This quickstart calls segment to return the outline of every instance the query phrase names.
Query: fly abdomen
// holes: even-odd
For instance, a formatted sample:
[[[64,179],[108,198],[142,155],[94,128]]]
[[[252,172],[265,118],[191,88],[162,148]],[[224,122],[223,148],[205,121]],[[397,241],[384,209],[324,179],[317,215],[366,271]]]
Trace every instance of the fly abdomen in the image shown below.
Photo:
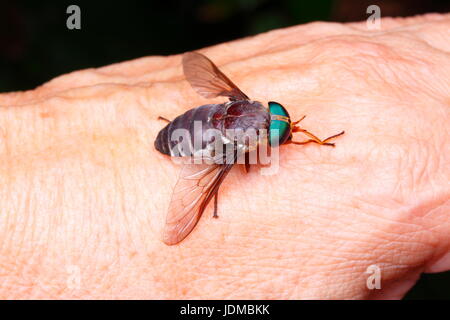
[[[224,108],[224,104],[210,104],[194,108],[177,117],[158,133],[158,135],[155,141],[155,148],[162,153],[171,156],[185,156],[192,157],[193,155],[206,148],[209,142],[207,137],[205,140],[204,132],[209,129],[216,129],[210,120],[215,113],[219,112]]]

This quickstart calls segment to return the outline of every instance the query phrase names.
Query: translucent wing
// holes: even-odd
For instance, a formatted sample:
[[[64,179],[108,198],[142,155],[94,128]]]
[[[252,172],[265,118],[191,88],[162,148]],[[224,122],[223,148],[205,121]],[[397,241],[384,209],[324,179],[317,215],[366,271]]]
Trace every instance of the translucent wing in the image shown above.
[[[186,78],[197,93],[206,98],[213,98],[219,96],[226,96],[231,100],[249,100],[248,96],[243,93],[230,79],[226,77],[212,61],[202,54],[195,52],[188,52],[183,55],[183,70]]]
[[[215,164],[211,165],[203,164],[185,164],[181,170],[180,176],[174,189],[166,220],[166,223],[163,236],[163,241],[168,245],[173,245],[178,243],[184,239],[193,229],[199,220],[204,210],[211,199],[216,194],[221,183],[226,176],[234,164]]]

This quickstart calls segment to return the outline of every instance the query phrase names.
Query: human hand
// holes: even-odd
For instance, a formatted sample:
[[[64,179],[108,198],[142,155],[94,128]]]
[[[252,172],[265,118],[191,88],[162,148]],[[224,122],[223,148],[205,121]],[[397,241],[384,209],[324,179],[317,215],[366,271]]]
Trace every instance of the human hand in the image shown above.
[[[450,45],[449,41],[450,15],[429,15],[404,19],[383,19],[381,31],[368,31],[364,24],[315,23],[279,30],[202,50],[212,60],[251,98],[265,103],[270,100],[279,101],[288,109],[293,120],[307,114],[301,125],[323,138],[343,130],[347,133],[336,140],[336,148],[288,145],[280,147],[280,169],[276,175],[262,176],[256,166],[247,174],[234,168],[220,188],[219,219],[212,219],[212,205],[208,208],[190,236],[177,246],[167,247],[161,240],[166,211],[180,167],[154,149],[153,142],[164,123],[156,120],[158,116],[173,118],[190,108],[224,99],[206,100],[197,95],[183,78],[179,56],[144,58],[98,69],[85,70],[62,76],[32,91],[0,95],[1,150],[0,155],[0,210],[1,272],[0,293],[1,298],[29,298],[296,299],[300,298],[331,299],[401,298],[422,272],[436,272],[450,269],[449,201],[450,151],[448,146],[450,114]],[[373,264],[381,270],[381,290],[368,290],[366,269]]]

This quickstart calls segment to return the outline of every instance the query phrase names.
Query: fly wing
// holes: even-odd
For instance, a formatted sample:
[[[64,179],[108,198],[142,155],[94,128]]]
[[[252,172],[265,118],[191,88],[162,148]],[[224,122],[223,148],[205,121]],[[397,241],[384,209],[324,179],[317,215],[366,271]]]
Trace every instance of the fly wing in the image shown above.
[[[188,52],[183,55],[183,70],[186,78],[193,88],[195,90],[202,96],[206,98],[213,98],[219,96],[226,96],[231,100],[249,100],[249,97],[240,90],[229,78],[225,76],[213,62],[205,56],[196,52]]]
[[[193,229],[199,220],[208,203],[217,192],[221,183],[232,167],[234,163],[226,164],[215,164],[211,165],[205,164],[186,164],[182,167],[180,175],[173,192],[167,216],[163,237],[163,241],[168,245],[173,245],[178,243],[184,239]]]

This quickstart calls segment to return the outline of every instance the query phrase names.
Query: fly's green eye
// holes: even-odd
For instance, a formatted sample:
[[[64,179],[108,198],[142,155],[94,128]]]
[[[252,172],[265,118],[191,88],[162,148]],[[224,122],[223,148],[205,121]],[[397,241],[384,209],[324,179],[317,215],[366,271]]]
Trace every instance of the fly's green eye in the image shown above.
[[[269,102],[269,110],[271,117],[269,132],[269,145],[281,145],[287,141],[291,134],[291,124],[290,117],[286,109],[280,104],[276,102]]]

